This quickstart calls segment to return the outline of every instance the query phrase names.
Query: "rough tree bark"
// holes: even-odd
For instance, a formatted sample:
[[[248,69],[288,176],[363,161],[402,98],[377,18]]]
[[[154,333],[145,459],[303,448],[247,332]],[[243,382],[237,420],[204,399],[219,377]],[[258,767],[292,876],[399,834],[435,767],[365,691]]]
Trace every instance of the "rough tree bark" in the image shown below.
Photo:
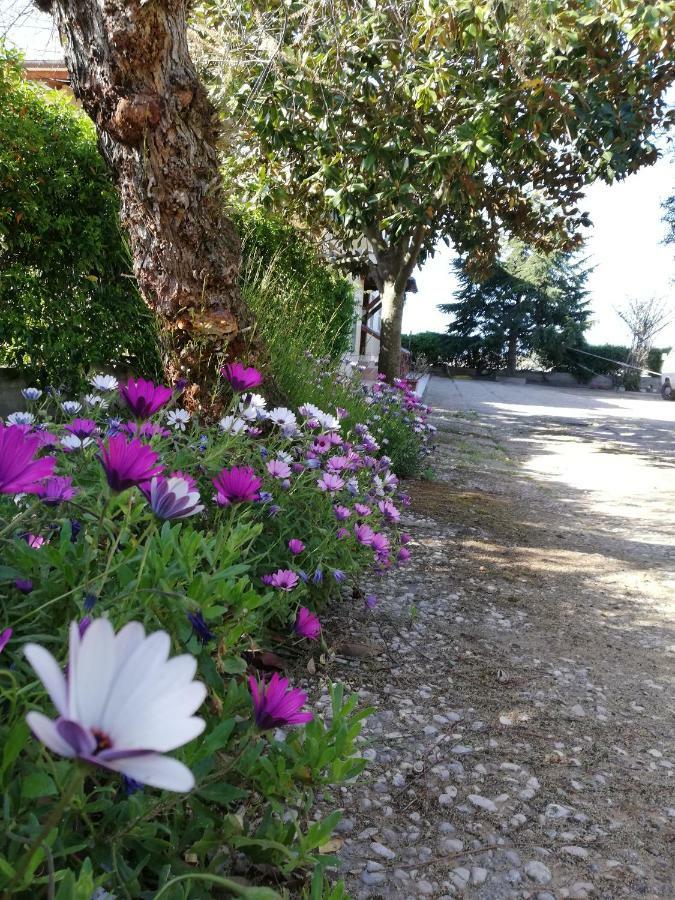
[[[36,0],[37,6],[54,14],[62,37],[73,91],[95,124],[102,152],[111,169],[121,196],[121,219],[129,234],[135,273],[143,299],[159,316],[168,339],[167,375],[173,378],[184,377],[202,387],[213,379],[219,356],[226,347],[238,353],[243,345],[243,331],[250,326],[250,317],[241,299],[237,283],[241,248],[236,230],[226,215],[217,153],[218,119],[194,68],[188,49],[186,19],[189,0]]]

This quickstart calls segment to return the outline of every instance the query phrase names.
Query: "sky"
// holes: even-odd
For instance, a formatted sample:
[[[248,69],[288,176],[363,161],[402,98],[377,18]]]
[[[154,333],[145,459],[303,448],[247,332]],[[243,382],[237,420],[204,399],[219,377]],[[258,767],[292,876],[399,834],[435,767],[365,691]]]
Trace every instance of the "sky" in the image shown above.
[[[630,335],[615,311],[629,299],[656,296],[667,300],[675,310],[675,247],[661,243],[665,234],[661,204],[675,189],[675,154],[660,159],[656,164],[612,185],[596,183],[588,187],[582,207],[589,212],[593,225],[586,232],[585,254],[595,268],[589,280],[593,323],[586,337],[592,343],[627,343]],[[426,331],[446,331],[450,317],[438,311],[437,304],[451,301],[455,283],[450,268],[453,252],[441,243],[437,253],[415,272],[419,293],[409,297],[404,316],[403,333]],[[38,12],[29,0],[0,0],[0,35],[25,52],[27,57],[51,59],[62,56],[51,16]],[[675,319],[657,341],[662,346],[675,346]],[[665,370],[675,372],[675,349]]]

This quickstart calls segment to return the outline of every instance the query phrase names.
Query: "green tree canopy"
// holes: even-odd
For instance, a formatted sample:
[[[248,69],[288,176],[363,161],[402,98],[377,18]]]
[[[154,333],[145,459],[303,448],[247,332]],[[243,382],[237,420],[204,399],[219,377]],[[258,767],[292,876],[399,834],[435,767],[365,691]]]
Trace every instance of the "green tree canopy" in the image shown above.
[[[379,365],[389,377],[397,373],[404,288],[414,267],[442,236],[477,262],[487,264],[495,257],[504,230],[546,250],[574,244],[585,217],[579,205],[584,185],[597,178],[612,180],[656,160],[651,135],[666,116],[663,95],[674,75],[672,3],[660,2],[647,6],[623,0],[510,0],[338,0],[328,5],[319,0],[240,0],[204,0],[196,7],[211,78],[233,90],[231,144],[233,167],[245,192],[260,201],[285,206],[332,239],[339,253],[370,271],[382,293],[382,348]]]
[[[465,258],[455,261],[454,266],[460,285],[453,302],[438,308],[453,315],[448,331],[465,339],[479,338],[485,347],[505,363],[508,371],[515,372],[518,355],[537,353],[545,364],[553,366],[565,359],[565,346],[579,343],[588,324],[589,313],[585,283],[589,270],[585,263],[561,251],[546,254],[529,248],[519,241],[512,241],[486,279],[478,281]]]

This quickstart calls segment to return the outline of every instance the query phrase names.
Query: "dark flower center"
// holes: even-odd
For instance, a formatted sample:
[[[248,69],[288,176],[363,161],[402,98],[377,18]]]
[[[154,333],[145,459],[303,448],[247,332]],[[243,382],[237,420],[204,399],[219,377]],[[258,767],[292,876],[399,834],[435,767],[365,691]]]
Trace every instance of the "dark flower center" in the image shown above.
[[[91,732],[96,740],[96,748],[94,752],[97,753],[112,748],[112,742],[109,736],[101,730],[97,729],[91,729]]]

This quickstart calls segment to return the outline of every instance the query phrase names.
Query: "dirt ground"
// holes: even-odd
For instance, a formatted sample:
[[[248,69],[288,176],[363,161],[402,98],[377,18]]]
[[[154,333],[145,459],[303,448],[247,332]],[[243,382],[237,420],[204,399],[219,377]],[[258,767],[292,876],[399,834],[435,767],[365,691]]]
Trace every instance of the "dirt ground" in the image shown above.
[[[374,613],[367,613],[355,599],[350,610],[336,609],[326,631],[376,648],[369,658],[337,657],[331,677],[347,682],[376,711],[366,726],[367,775],[342,790],[341,875],[353,897],[606,898],[675,898],[675,780],[673,666],[675,655],[675,449],[673,441],[675,406],[655,399],[601,396],[586,392],[432,379],[425,398],[434,408],[439,447],[435,480],[410,483],[412,504],[406,524],[413,537],[411,564],[372,586],[381,599]]]

